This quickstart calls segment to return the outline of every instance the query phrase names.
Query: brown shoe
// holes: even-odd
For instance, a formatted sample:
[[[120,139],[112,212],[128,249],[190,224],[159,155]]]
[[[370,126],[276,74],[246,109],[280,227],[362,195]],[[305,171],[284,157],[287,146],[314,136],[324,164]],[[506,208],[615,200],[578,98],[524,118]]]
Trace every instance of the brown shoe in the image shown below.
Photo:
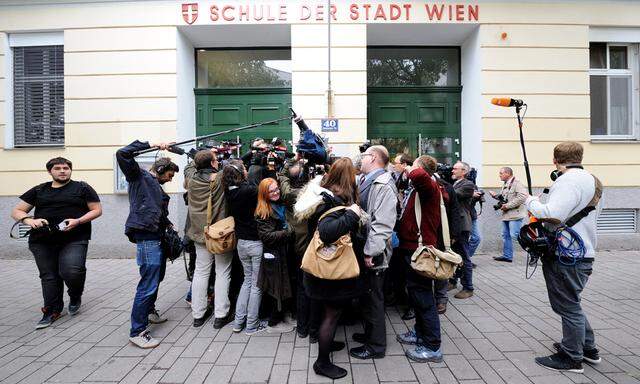
[[[473,291],[465,290],[463,289],[454,295],[455,298],[460,299],[465,299],[469,298],[473,296]]]
[[[437,304],[437,313],[441,315],[445,313],[447,308],[447,304],[445,303],[439,303],[441,304]]]

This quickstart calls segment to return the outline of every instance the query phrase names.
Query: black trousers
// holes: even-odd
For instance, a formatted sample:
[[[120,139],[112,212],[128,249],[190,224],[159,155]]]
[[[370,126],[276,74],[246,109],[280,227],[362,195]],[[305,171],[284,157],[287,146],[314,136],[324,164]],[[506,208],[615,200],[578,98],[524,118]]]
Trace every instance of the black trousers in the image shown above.
[[[86,257],[88,246],[88,240],[59,244],[30,243],[29,248],[35,259],[41,281],[44,306],[47,310],[54,312],[61,312],[64,307],[64,285],[66,284],[70,298],[75,299],[80,298],[83,292],[86,276]]]
[[[362,278],[365,280],[365,285],[367,289],[366,293],[360,297],[362,315],[366,344],[367,348],[372,352],[377,353],[386,353],[386,329],[384,299],[384,282],[385,270],[378,270],[368,269],[364,271]]]
[[[406,277],[407,273],[405,263],[402,259],[402,253],[399,248],[395,248],[389,263],[389,267],[385,274],[385,279],[386,291],[387,296],[393,295],[396,304],[405,305],[408,301],[406,289]]]
[[[410,259],[413,252],[409,251],[403,250],[405,263],[408,271],[407,280],[407,288],[410,300],[415,310],[415,330],[418,338],[423,340],[424,345],[431,350],[435,351],[439,349],[441,344],[441,337],[440,322],[434,295],[434,280],[426,278],[417,274],[410,266]]]
[[[304,286],[303,285],[303,271],[298,267],[296,305],[297,313],[296,311],[297,329],[300,334],[307,334],[313,337],[317,338],[322,317],[323,308],[322,304],[312,299],[306,295]]]

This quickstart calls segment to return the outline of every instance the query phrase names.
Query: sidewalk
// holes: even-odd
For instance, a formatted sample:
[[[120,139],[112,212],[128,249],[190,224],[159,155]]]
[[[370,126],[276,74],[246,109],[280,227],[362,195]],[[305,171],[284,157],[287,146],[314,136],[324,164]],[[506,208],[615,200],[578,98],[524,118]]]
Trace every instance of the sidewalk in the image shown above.
[[[111,382],[134,383],[192,383],[261,382],[284,383],[325,382],[324,378],[315,375],[311,367],[317,352],[317,344],[309,345],[308,339],[297,339],[294,332],[276,336],[267,333],[251,337],[232,333],[229,325],[218,332],[209,323],[198,329],[193,328],[191,313],[183,298],[188,288],[182,261],[168,266],[166,279],[161,285],[157,307],[170,321],[151,328],[154,336],[163,338],[162,344],[154,350],[139,350],[128,343],[130,309],[138,277],[134,259],[122,260],[89,260],[87,281],[81,314],[74,317],[65,316],[48,329],[35,332],[34,325],[40,319],[41,293],[35,262],[27,260],[0,260],[0,383],[40,383]],[[395,341],[395,334],[405,332],[412,322],[403,323],[397,310],[390,307],[387,312],[388,351],[384,359],[365,361],[351,359],[345,349],[334,355],[334,360],[350,374],[339,382],[373,383],[378,382],[462,383],[599,383],[640,383],[640,330],[637,324],[640,317],[640,252],[601,253],[597,255],[593,274],[583,297],[583,306],[594,329],[603,361],[599,366],[585,365],[585,374],[561,374],[536,366],[533,357],[550,353],[552,343],[561,337],[561,320],[549,308],[541,269],[529,281],[524,278],[523,254],[518,255],[518,262],[511,264],[493,262],[487,254],[473,257],[478,266],[474,271],[475,297],[463,301],[452,299],[442,320],[444,363],[412,364],[404,356],[403,347]],[[341,327],[336,338],[348,341],[348,347],[355,346],[349,336],[360,327]]]

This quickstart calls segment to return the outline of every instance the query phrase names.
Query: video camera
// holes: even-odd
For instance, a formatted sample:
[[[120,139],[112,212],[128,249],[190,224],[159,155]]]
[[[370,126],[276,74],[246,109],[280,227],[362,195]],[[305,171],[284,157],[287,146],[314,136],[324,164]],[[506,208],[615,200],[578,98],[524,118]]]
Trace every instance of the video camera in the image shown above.
[[[362,153],[366,152],[366,150],[372,146],[370,140],[366,140],[363,144],[359,145],[359,152]]]
[[[299,152],[301,158],[307,159],[310,164],[317,165],[322,165],[328,162],[328,153],[326,140],[311,130],[307,125],[304,120],[291,109],[292,115],[294,117],[294,121],[298,126],[300,130],[301,136],[296,147],[296,152]]]

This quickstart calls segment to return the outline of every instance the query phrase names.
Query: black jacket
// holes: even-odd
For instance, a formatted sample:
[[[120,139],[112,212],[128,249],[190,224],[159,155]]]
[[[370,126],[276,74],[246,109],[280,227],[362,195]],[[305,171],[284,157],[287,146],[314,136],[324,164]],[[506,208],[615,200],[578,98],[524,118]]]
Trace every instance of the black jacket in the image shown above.
[[[159,182],[150,172],[141,169],[134,157],[134,152],[150,148],[149,143],[136,141],[116,151],[116,158],[119,166],[129,183],[128,190],[130,209],[125,225],[125,233],[133,243],[137,233],[146,233],[159,234],[170,223],[168,219],[168,208],[169,196],[163,191]]]
[[[278,304],[278,310],[282,309],[282,301],[292,297],[292,291],[289,277],[287,257],[288,241],[292,235],[291,231],[284,228],[284,224],[276,217],[270,216],[265,219],[256,218],[257,228],[259,238],[263,243],[265,255],[269,254],[274,256],[274,258],[269,258],[263,257],[259,273],[258,282],[258,287],[264,292],[275,298]]]
[[[254,216],[257,203],[257,196],[258,190],[256,185],[247,181],[245,181],[236,187],[231,187],[224,192],[228,203],[229,215],[234,217],[235,225],[235,232],[238,239],[257,241],[259,239],[255,217]]]
[[[320,216],[330,209],[343,204],[341,198],[325,195],[325,203],[321,204],[309,220],[309,235],[313,236],[317,227],[321,240],[325,243],[330,244],[335,242],[342,236],[349,233],[362,275],[364,269],[364,246],[368,235],[367,225],[360,225],[360,218],[352,210],[343,210],[332,213],[326,216],[318,223]],[[329,280],[321,279],[304,272],[303,282],[307,295],[313,299],[326,301],[347,300],[361,295],[364,290],[361,277],[343,280]]]
[[[451,240],[458,240],[461,234],[461,225],[462,227],[461,217],[462,213],[461,212],[462,207],[461,207],[454,189],[452,185],[440,178],[437,178],[438,183],[444,188],[448,196],[448,203],[445,199],[445,207],[446,209],[450,236]]]

